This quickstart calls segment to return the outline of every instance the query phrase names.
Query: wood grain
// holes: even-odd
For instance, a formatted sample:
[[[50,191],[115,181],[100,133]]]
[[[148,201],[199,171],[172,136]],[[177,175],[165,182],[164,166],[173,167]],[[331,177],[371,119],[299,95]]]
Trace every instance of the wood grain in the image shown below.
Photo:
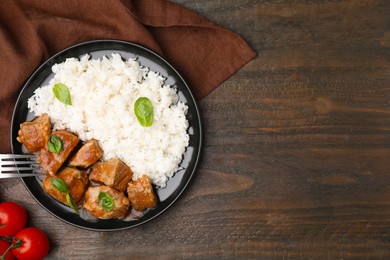
[[[212,21],[242,35],[257,52],[257,57],[200,102],[204,122],[205,140],[204,155],[195,177],[184,194],[168,211],[149,223],[127,231],[108,233],[86,231],[67,225],[38,207],[19,180],[7,180],[0,183],[1,199],[19,201],[28,208],[31,224],[42,228],[49,235],[52,246],[48,259],[179,259],[186,258],[209,259],[285,259],[390,259],[390,253],[390,2],[386,0],[263,0],[223,1],[211,0],[175,1],[201,13]]]

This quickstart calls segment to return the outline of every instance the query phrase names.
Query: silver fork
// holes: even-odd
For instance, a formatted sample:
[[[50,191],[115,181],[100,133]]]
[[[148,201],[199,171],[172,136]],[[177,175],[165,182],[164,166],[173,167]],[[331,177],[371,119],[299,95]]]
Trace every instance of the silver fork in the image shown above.
[[[37,156],[33,154],[0,154],[0,179],[7,178],[23,177],[27,177],[38,176],[44,172],[40,165],[37,159]]]

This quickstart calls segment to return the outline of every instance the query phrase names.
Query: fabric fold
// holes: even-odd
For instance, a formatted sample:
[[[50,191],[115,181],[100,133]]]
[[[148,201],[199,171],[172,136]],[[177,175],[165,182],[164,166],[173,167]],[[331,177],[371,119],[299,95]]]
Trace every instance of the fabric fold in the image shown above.
[[[10,153],[9,133],[12,112],[18,94],[28,78],[38,66],[51,56],[60,51],[75,44],[91,40],[102,39],[117,39],[136,43],[157,52],[175,67],[187,82],[196,98],[200,100],[257,55],[248,45],[242,37],[216,24],[193,11],[176,3],[164,0],[113,0],[108,2],[104,0],[88,0],[80,1],[74,0],[62,1],[40,0],[33,1],[23,0],[5,0],[0,2],[0,75],[2,84],[0,88],[0,132],[2,133],[0,141],[0,153]]]

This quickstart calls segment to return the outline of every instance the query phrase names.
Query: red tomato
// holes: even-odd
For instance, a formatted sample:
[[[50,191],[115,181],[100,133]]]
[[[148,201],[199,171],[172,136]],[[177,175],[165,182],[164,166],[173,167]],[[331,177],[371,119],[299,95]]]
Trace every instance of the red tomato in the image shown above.
[[[0,204],[0,236],[12,236],[25,227],[27,222],[27,214],[25,210],[22,206],[17,203],[13,202],[4,202]]]
[[[7,241],[0,240],[0,256],[2,256],[6,250],[10,247],[10,243],[6,242]],[[15,258],[11,251],[7,251],[9,252],[5,255],[5,260],[14,260]]]
[[[23,229],[16,234],[14,238],[14,244],[19,238],[22,244],[18,247],[13,249],[12,252],[17,259],[22,260],[38,260],[42,259],[48,255],[49,249],[49,241],[45,233],[38,228],[34,227],[28,227]]]

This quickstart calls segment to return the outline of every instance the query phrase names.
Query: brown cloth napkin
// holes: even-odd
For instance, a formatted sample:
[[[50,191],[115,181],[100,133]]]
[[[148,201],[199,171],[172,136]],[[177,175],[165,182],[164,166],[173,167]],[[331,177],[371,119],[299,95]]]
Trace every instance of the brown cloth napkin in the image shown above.
[[[81,1],[75,0],[58,1],[46,0],[0,0],[0,7],[0,134],[0,153],[10,153],[9,133],[12,113],[17,97],[23,85],[34,70],[42,63],[52,55],[74,44],[95,39],[116,39],[130,41],[144,46],[158,53],[168,60],[182,75],[189,85],[196,98],[200,100],[254,57],[255,53],[240,36],[225,29],[213,23],[196,13],[180,5],[165,0],[85,0]]]

